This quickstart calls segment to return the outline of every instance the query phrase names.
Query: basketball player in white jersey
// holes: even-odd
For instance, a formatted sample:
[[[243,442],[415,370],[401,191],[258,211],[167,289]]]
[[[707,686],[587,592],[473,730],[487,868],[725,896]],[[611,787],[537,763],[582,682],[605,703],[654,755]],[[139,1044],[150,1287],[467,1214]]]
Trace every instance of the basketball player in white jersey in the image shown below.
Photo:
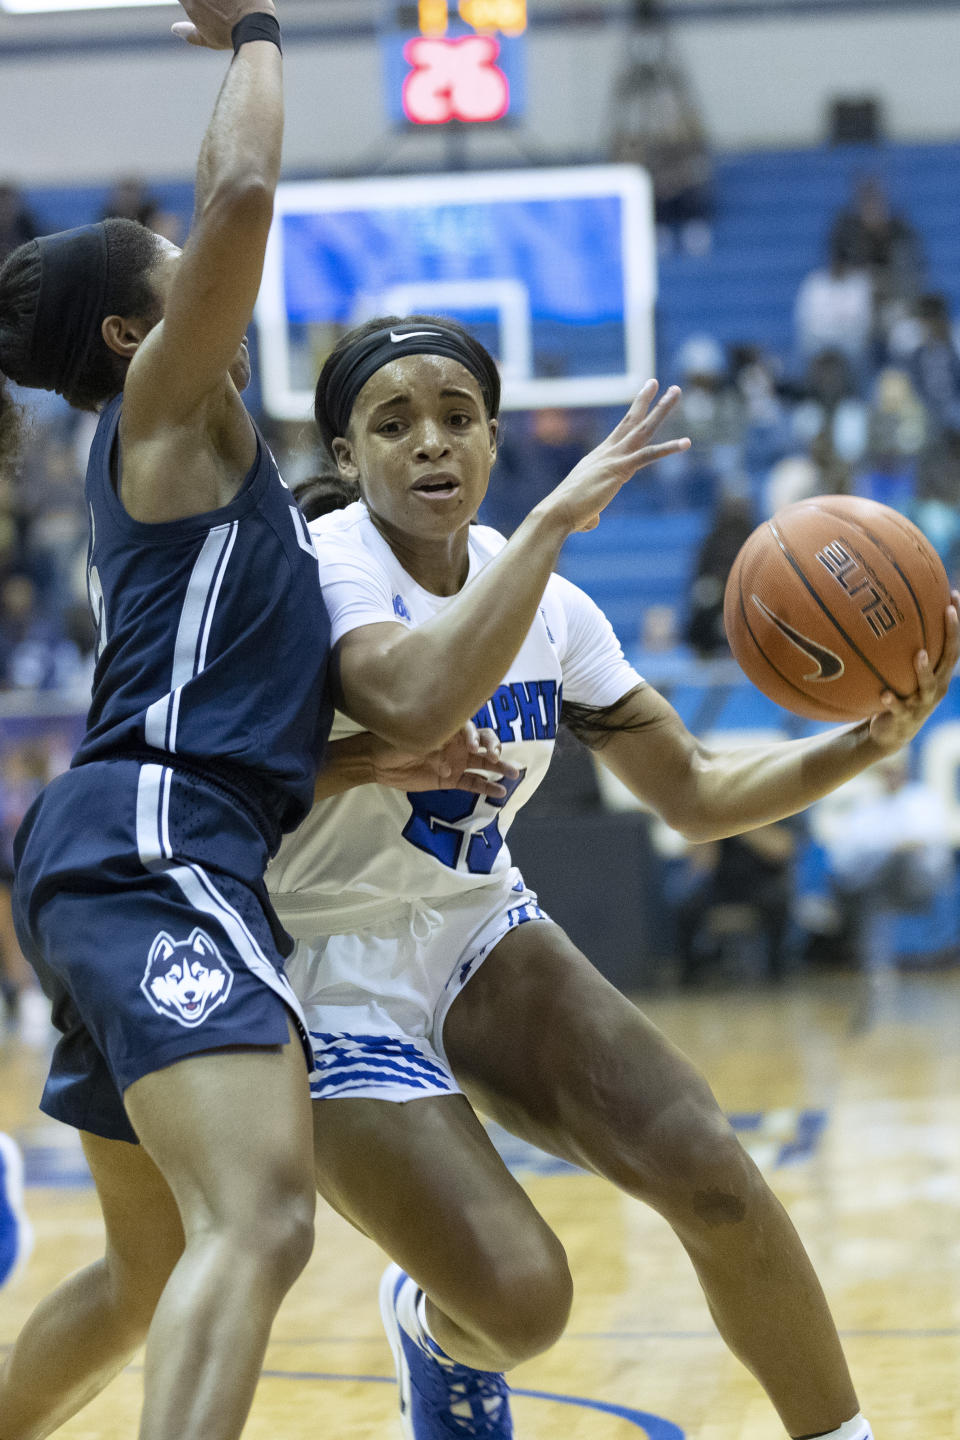
[[[505,838],[512,817],[540,782],[549,763],[562,702],[576,729],[641,800],[693,841],[740,832],[795,812],[909,739],[945,692],[958,655],[957,610],[947,609],[947,650],[935,672],[917,656],[918,693],[864,722],[809,739],[726,754],[707,751],[626,661],[609,623],[586,594],[553,574],[537,606],[517,598],[517,657],[478,691],[490,614],[489,567],[506,541],[474,522],[495,457],[499,385],[490,356],[455,323],[421,316],[373,321],[344,337],[320,373],[315,411],[322,436],[362,499],[312,524],[332,631],[338,694],[331,767],[318,781],[318,803],[267,873],[277,912],[298,943],[287,970],[307,1014],[318,1069],[312,1080],[318,1185],[327,1200],[394,1258],[381,1287],[381,1308],[397,1364],[404,1435],[410,1440],[513,1435],[503,1371],[552,1345],[566,1325],[572,1287],[562,1246],[493,1150],[472,1105],[546,1150],[606,1177],[665,1216],[688,1251],[724,1340],[764,1385],[790,1436],[869,1440],[826,1299],[789,1219],[734,1136],[703,1078],[636,1008],[606,982],[548,917],[510,859]],[[498,736],[508,768],[493,798],[419,785],[412,758],[446,739],[438,716],[453,703]],[[560,487],[537,520],[556,527],[557,552],[571,527]],[[396,777],[383,764],[382,739],[399,746]],[[597,875],[598,902],[616,906]]]

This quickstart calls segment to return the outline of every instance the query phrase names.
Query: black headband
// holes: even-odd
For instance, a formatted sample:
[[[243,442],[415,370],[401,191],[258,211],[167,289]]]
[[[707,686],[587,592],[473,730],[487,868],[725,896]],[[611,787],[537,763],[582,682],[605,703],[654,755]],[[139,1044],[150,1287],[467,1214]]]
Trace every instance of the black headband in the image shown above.
[[[29,375],[24,375],[23,383],[65,394],[72,389],[98,336],[105,313],[108,278],[108,255],[105,226],[101,223],[42,237],[38,242],[41,265],[40,289],[29,353]]]
[[[348,346],[325,366],[322,403],[332,436],[345,436],[355,400],[372,375],[396,358],[416,354],[444,355],[463,365],[477,380],[489,417],[498,415],[500,400],[500,377],[493,359],[479,342],[440,321],[422,321],[409,320],[374,331]]]

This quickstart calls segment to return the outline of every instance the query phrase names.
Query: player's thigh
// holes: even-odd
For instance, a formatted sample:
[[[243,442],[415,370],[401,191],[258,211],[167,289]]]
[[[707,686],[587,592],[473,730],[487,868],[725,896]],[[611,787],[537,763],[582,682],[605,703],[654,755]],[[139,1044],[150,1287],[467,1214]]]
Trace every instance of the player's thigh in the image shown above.
[[[477,1307],[503,1308],[537,1294],[541,1304],[567,1305],[570,1279],[561,1245],[504,1164],[464,1095],[418,1098],[405,1103],[359,1098],[317,1101],[314,1105],[315,1158],[318,1190],[331,1205],[403,1267],[447,1314],[463,1323],[477,1317]]]
[[[517,928],[502,940],[455,1001],[444,1024],[443,1044],[456,1078],[478,1108],[538,1145],[630,1188],[656,1190],[665,1181],[664,1171],[687,1163],[697,1145],[726,1147],[734,1139],[704,1077],[669,1039],[590,964],[558,926],[537,921]]]
[[[81,1132],[82,1145],[95,1184],[104,1220],[106,1239],[106,1261],[117,1297],[124,1305],[142,1309],[147,1320],[183,1250],[184,1234],[178,1207],[166,1181],[142,1146]]]
[[[142,1077],[124,1092],[124,1105],[135,1130],[173,1192],[187,1228],[210,1221],[254,1228],[274,1225],[294,1207],[305,1214],[314,1205],[311,1108],[304,1055],[292,1021],[288,1021],[289,1039],[286,1045],[258,1048],[218,1049],[188,1057]]]

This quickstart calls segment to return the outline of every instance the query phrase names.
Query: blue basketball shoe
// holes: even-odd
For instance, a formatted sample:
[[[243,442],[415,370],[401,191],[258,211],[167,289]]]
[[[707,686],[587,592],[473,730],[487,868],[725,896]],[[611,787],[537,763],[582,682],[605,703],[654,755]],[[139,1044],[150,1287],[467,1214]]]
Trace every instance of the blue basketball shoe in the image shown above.
[[[0,1131],[0,1287],[6,1282],[19,1262],[26,1258],[32,1245],[32,1231],[22,1209],[23,1183],[23,1164],[19,1148],[9,1136]]]
[[[503,1373],[476,1370],[451,1360],[424,1331],[417,1312],[417,1304],[421,1293],[411,1278],[394,1263],[386,1269],[380,1284],[380,1307],[384,1326],[394,1356],[399,1390],[401,1423],[405,1440],[468,1440],[474,1436],[487,1440],[511,1440],[513,1429],[509,1404],[509,1391]]]

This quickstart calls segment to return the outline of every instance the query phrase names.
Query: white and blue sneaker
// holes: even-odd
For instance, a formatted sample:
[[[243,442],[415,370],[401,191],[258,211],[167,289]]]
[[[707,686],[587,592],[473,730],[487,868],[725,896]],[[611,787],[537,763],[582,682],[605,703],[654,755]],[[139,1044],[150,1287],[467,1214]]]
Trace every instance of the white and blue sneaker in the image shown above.
[[[472,1369],[449,1358],[423,1329],[418,1313],[419,1290],[413,1280],[395,1264],[388,1266],[380,1283],[380,1307],[384,1326],[394,1356],[399,1390],[401,1424],[405,1440],[469,1440],[473,1436],[488,1440],[510,1440],[513,1435],[508,1386],[502,1373]]]
[[[10,1136],[0,1131],[0,1287],[9,1279],[17,1265],[25,1259],[32,1247],[33,1234],[23,1210],[23,1164],[20,1150]]]

